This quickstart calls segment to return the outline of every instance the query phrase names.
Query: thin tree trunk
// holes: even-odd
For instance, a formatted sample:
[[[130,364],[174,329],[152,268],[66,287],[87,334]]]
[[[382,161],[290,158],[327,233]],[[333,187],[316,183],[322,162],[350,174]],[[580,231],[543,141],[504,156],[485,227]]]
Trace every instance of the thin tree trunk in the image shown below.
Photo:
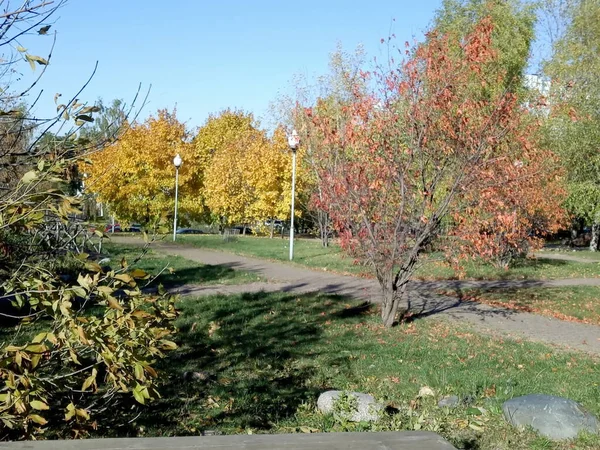
[[[592,225],[591,230],[592,234],[591,236],[590,247],[590,251],[594,251],[594,252],[599,250],[600,238],[600,223],[596,222],[595,221]]]
[[[273,239],[274,235],[274,220],[275,219],[271,218],[270,231],[270,239]]]
[[[319,228],[322,247],[328,247],[329,241],[329,217],[327,212],[321,209],[317,209],[317,220]]]

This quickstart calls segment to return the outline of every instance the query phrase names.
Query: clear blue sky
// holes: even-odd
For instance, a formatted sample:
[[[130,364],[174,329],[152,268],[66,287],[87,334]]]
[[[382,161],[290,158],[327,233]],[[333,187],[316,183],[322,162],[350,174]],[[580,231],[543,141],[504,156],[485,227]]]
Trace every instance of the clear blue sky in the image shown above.
[[[54,109],[54,94],[59,91],[67,98],[86,80],[98,60],[100,65],[96,75],[82,97],[87,100],[122,98],[129,102],[141,81],[145,88],[152,84],[149,104],[142,113],[144,117],[160,108],[177,106],[179,118],[192,127],[201,125],[211,112],[217,112],[227,107],[242,108],[260,117],[266,116],[270,102],[287,89],[294,74],[317,75],[326,72],[329,54],[339,41],[349,52],[362,43],[370,57],[378,56],[384,49],[379,40],[395,32],[399,43],[421,37],[442,0],[359,0],[306,0],[302,2],[288,2],[284,0],[182,0],[175,2],[151,0],[71,0],[58,14],[52,29],[57,31],[57,42],[51,64],[40,86],[45,90],[36,109],[37,115],[49,115]],[[27,42],[31,53],[43,55],[50,38],[44,41],[37,38]]]

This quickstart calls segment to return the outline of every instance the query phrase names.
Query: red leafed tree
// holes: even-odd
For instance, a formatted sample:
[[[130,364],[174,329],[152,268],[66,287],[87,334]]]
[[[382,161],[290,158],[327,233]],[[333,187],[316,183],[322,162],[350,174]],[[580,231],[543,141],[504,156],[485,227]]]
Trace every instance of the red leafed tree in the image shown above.
[[[556,156],[551,152],[538,146],[535,140],[537,136],[537,124],[534,122],[524,129],[520,145],[516,146],[510,157],[501,158],[486,166],[461,200],[461,207],[453,212],[453,228],[450,234],[456,238],[451,240],[452,246],[448,245],[447,252],[456,259],[470,255],[490,261],[495,267],[507,269],[516,256],[525,256],[529,251],[542,248],[544,235],[555,233],[567,223],[568,216],[561,206],[566,198],[563,175]]]
[[[407,59],[396,68],[364,75],[380,88],[373,93],[357,88],[354,98],[343,110],[343,118],[333,122],[314,109],[312,113],[313,124],[323,138],[323,158],[328,158],[321,174],[321,205],[331,216],[340,234],[341,245],[357,259],[371,266],[382,288],[382,320],[387,327],[393,324],[399,312],[404,313],[411,307],[409,302],[400,310],[406,289],[423,249],[439,234],[442,224],[462,226],[461,237],[477,239],[500,223],[507,222],[500,215],[514,212],[514,208],[497,208],[501,203],[502,193],[531,175],[525,168],[544,159],[545,153],[533,145],[529,135],[535,128],[515,94],[498,87],[508,85],[497,69],[497,57],[491,42],[493,23],[486,17],[465,38],[429,32],[426,42],[407,53]],[[491,214],[488,225],[475,219],[459,220],[462,216],[482,213]]]

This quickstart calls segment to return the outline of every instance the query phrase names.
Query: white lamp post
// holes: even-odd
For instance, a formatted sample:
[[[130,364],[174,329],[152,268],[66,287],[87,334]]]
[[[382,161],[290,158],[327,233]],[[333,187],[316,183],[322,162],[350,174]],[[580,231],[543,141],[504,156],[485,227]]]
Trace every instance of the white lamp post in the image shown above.
[[[294,128],[291,135],[288,136],[288,144],[292,153],[292,177],[291,208],[290,231],[290,252],[289,257],[290,261],[293,260],[294,240],[294,210],[295,192],[296,170],[296,151],[300,142],[298,134]]]
[[[173,163],[176,169],[175,186],[175,199],[174,220],[173,241],[177,240],[176,239],[177,223],[178,201],[178,171],[181,166],[183,161],[178,153],[173,160]]]

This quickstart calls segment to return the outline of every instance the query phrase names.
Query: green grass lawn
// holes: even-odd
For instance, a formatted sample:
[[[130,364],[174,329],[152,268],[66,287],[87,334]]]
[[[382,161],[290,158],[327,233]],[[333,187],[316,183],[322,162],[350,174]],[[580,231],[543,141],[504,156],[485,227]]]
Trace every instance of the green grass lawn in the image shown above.
[[[526,279],[549,279],[572,278],[593,278],[600,277],[600,264],[581,263],[577,262],[545,258],[529,258],[516,261],[511,268],[507,270],[495,268],[490,264],[477,260],[465,261],[465,267],[466,279],[481,280]],[[417,271],[416,276],[421,279],[451,279],[456,277],[455,272],[442,261],[425,257],[422,267]]]
[[[590,264],[539,258],[519,261],[509,270],[497,269],[490,265],[479,261],[466,261],[465,266],[466,279],[544,279],[594,277],[600,277],[600,264]],[[179,242],[189,244],[203,248],[225,251],[244,255],[285,262],[289,262],[289,240],[278,238],[271,239],[259,237],[241,236],[232,241],[226,242],[218,235],[201,235],[199,236],[182,236]],[[319,240],[300,239],[295,242],[294,251],[294,263],[300,265],[322,270],[365,276],[372,276],[369,268],[357,264],[342,252],[338,245],[333,244],[328,248],[321,247]],[[453,269],[443,262],[439,255],[424,255],[422,266],[415,272],[418,279],[451,279],[457,276]]]
[[[514,449],[600,449],[600,436],[582,436],[573,442],[553,443],[528,430],[520,431],[509,426],[502,417],[501,406],[506,399],[531,393],[542,393],[564,396],[580,402],[594,414],[600,415],[600,359],[579,353],[561,351],[539,344],[480,335],[463,324],[459,327],[441,319],[416,320],[391,329],[383,328],[374,307],[337,296],[316,294],[257,293],[180,299],[177,341],[181,347],[156,365],[163,380],[160,387],[162,398],[146,407],[123,407],[109,413],[120,426],[112,427],[110,417],[102,418],[93,437],[197,435],[209,429],[228,434],[239,433],[340,432],[346,431],[429,430],[440,433],[458,448],[487,450]],[[376,424],[343,422],[316,412],[318,394],[329,389],[353,390],[370,393],[388,407],[384,418]],[[253,276],[233,271],[208,267],[180,258],[151,252],[136,265],[155,274],[167,265],[175,268],[174,274],[163,272],[162,283],[197,283],[242,282]],[[132,262],[141,250],[137,247],[111,244],[105,249],[115,264],[123,257]],[[567,290],[556,296],[556,303],[576,303],[591,298],[597,288],[586,291],[582,289],[581,298],[567,295]],[[458,395],[462,403],[455,409],[437,408],[437,401],[445,395]],[[15,327],[0,327],[0,339],[8,342],[15,338]],[[13,342],[19,342],[36,331],[39,323],[23,329]],[[418,398],[418,392],[424,385],[433,389],[434,397]]]
[[[243,284],[264,280],[258,275],[250,272],[237,270],[221,265],[206,265],[177,256],[167,255],[154,251],[150,249],[134,266],[154,275],[158,275],[153,284],[162,284],[167,287],[180,286],[186,284]],[[110,264],[114,267],[120,266],[120,262],[123,257],[131,265],[137,257],[142,254],[142,249],[137,246],[109,243],[104,245],[103,251],[111,260]]]
[[[461,298],[528,312],[554,317],[565,320],[576,321],[600,325],[600,287],[594,286],[573,286],[561,288],[542,288],[510,289],[499,291],[485,291],[474,289],[463,290],[460,294]],[[443,292],[449,295],[459,295],[450,290]]]
[[[583,437],[572,443],[552,443],[530,431],[516,431],[502,419],[501,405],[507,398],[532,393],[543,393],[565,396],[580,402],[593,413],[600,414],[599,360],[582,354],[557,351],[543,345],[482,336],[463,326],[459,327],[439,319],[421,320],[391,329],[383,328],[376,313],[366,306],[331,295],[259,294],[182,299],[179,305],[182,313],[178,320],[180,348],[160,364],[168,380],[162,388],[163,398],[131,424],[137,432],[147,435],[196,435],[206,430],[215,430],[226,433],[369,431],[420,429],[437,431],[459,448],[483,449],[591,449],[600,447],[600,437]],[[376,425],[344,423],[318,413],[315,405],[319,393],[328,389],[354,390],[370,393],[389,407],[390,414]],[[459,395],[461,406],[452,410],[437,408],[437,400],[448,394]],[[436,393],[434,398],[418,398],[418,391],[427,385]]]

